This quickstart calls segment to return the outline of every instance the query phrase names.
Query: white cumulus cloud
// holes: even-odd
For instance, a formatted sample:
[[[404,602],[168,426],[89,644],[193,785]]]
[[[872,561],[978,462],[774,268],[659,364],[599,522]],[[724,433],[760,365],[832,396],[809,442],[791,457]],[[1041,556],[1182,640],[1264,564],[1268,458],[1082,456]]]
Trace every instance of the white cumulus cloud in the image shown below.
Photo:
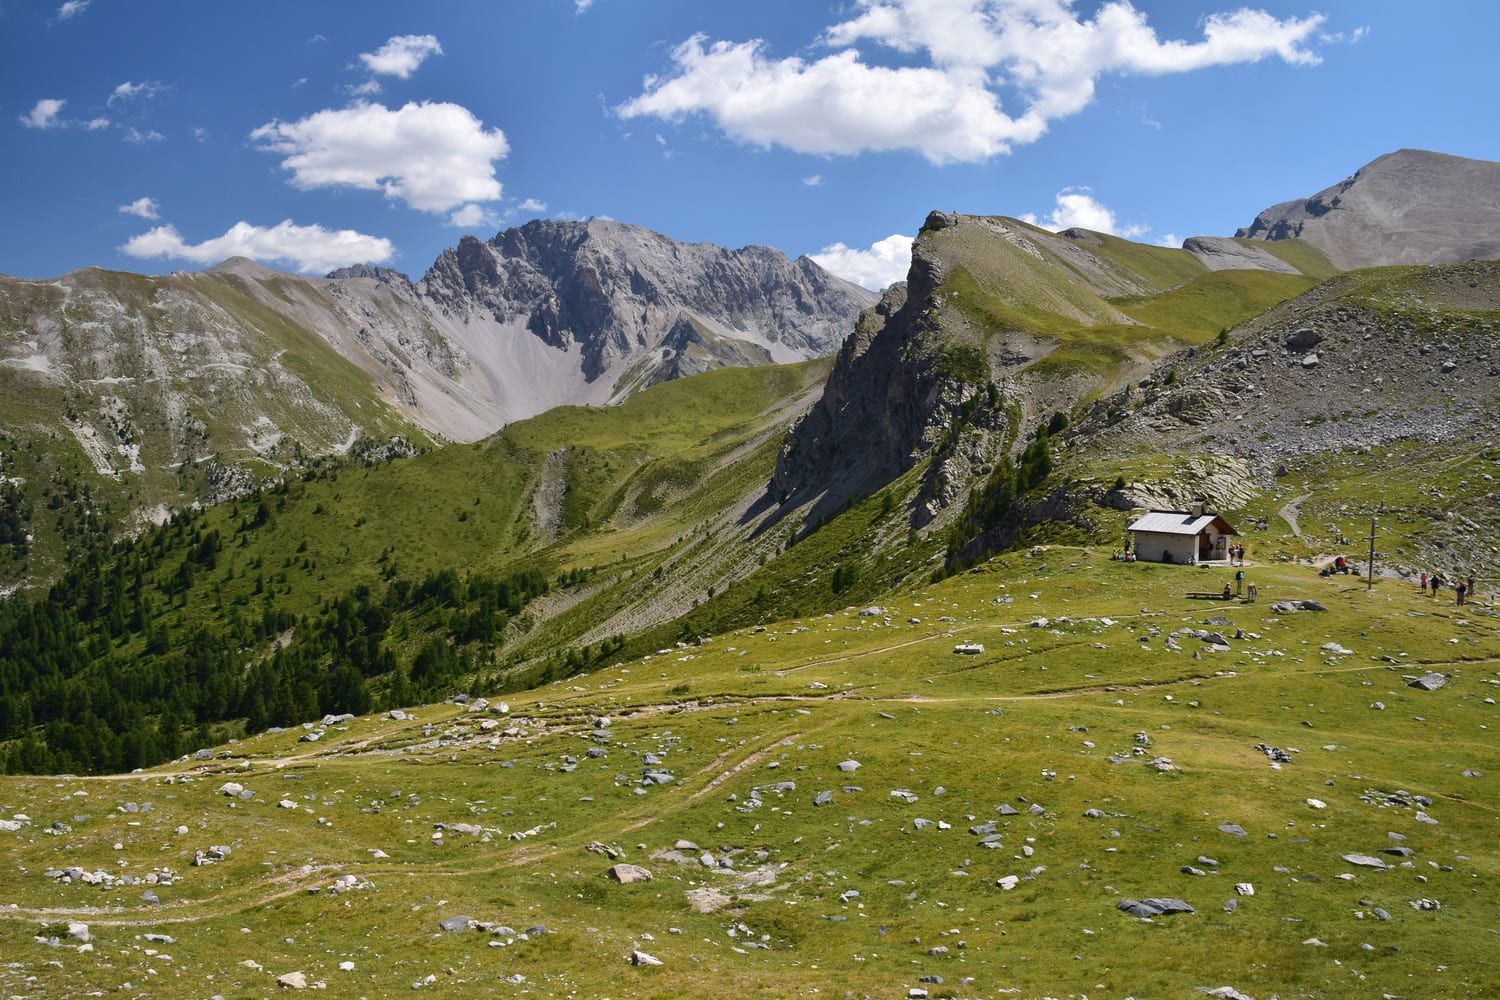
[[[179,259],[201,264],[211,264],[236,255],[265,262],[290,264],[302,272],[322,272],[357,263],[384,263],[394,256],[394,247],[390,240],[350,230],[330,230],[318,225],[300,226],[287,219],[272,227],[263,227],[240,221],[220,236],[194,244],[186,242],[174,226],[169,224],[154,228],[129,240],[119,249],[132,257]]]
[[[118,207],[118,212],[139,217],[143,219],[154,220],[159,218],[159,204],[153,197],[142,197]]]
[[[765,41],[714,41],[697,34],[672,50],[670,73],[646,78],[642,93],[615,108],[622,118],[650,116],[673,121],[704,114],[733,140],[760,147],[778,145],[802,153],[851,155],[867,151],[915,150],[933,163],[980,161],[1041,138],[1052,121],[1079,112],[1094,100],[1096,82],[1106,74],[1160,75],[1276,57],[1293,64],[1316,64],[1318,56],[1306,47],[1325,19],[1320,15],[1279,19],[1263,11],[1244,9],[1203,17],[1200,41],[1163,40],[1128,0],[1108,0],[1088,19],[1076,13],[1070,0],[855,0],[853,16],[826,29],[819,42],[830,51],[816,58],[774,57]],[[867,62],[861,46],[898,57],[894,67]]]
[[[29,128],[48,129],[61,127],[65,124],[59,117],[62,110],[66,103],[66,99],[42,99],[37,101],[29,113],[19,116],[20,123]]]
[[[394,76],[401,79],[409,78],[430,56],[443,54],[442,46],[434,35],[396,35],[374,52],[360,54],[359,58],[369,71],[376,74]]]
[[[818,253],[809,255],[812,260],[831,273],[872,290],[879,291],[893,283],[905,280],[910,267],[913,237],[899,234],[895,234],[873,243],[869,249],[852,248],[840,242],[825,247]]]
[[[548,206],[546,202],[533,198],[526,198],[518,205],[518,209],[522,212],[529,213],[546,213]]]
[[[273,121],[249,133],[261,150],[283,155],[282,166],[291,172],[291,184],[302,189],[345,187],[379,191],[422,211],[443,213],[469,203],[500,199],[502,187],[495,175],[495,164],[507,155],[508,143],[500,129],[488,129],[467,109],[454,103],[409,103],[395,111],[377,103],[361,103],[345,109],[325,109],[294,122]]]
[[[66,0],[56,11],[57,18],[61,20],[69,20],[84,13],[91,4],[93,0]]]
[[[1040,218],[1032,212],[1018,216],[1022,221],[1056,232],[1072,228],[1077,228],[1129,238],[1140,236],[1148,231],[1148,227],[1141,225],[1120,225],[1113,210],[1095,198],[1088,187],[1067,187],[1055,195],[1055,207],[1047,216]]]

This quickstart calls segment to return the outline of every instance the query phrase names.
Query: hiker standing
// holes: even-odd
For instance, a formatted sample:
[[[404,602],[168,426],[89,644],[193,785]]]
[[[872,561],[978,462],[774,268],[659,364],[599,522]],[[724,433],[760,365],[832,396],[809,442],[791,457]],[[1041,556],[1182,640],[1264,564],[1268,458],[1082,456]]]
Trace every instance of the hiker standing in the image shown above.
[[[1235,576],[1235,587],[1236,597],[1242,594],[1245,577],[1244,569],[1239,569]]]
[[[1420,579],[1419,590],[1425,594],[1427,587],[1428,577],[1426,572],[1421,572]]]
[[[1475,578],[1473,574],[1469,574],[1467,578],[1467,597],[1472,600],[1476,592],[1475,585]]]
[[[1456,603],[1459,607],[1464,605],[1467,592],[1467,588],[1465,583],[1461,581],[1456,585]]]
[[[1249,602],[1255,602],[1258,598],[1258,586],[1252,581],[1247,584],[1247,594]]]

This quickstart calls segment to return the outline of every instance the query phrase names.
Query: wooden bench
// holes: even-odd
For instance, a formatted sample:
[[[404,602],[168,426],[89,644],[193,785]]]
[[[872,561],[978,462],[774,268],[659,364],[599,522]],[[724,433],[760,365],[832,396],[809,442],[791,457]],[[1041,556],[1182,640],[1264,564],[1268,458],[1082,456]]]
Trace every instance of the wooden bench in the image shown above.
[[[1212,600],[1229,600],[1233,599],[1233,593],[1227,594],[1222,591],[1217,591],[1213,592],[1187,592],[1187,599]]]

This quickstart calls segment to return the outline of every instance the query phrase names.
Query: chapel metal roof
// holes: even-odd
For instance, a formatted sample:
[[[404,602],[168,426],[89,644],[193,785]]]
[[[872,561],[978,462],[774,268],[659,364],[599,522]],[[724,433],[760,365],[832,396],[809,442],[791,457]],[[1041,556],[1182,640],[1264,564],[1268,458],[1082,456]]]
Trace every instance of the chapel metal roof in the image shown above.
[[[1197,514],[1180,512],[1152,511],[1146,514],[1130,525],[1129,531],[1196,536],[1215,521],[1221,519],[1215,514]]]

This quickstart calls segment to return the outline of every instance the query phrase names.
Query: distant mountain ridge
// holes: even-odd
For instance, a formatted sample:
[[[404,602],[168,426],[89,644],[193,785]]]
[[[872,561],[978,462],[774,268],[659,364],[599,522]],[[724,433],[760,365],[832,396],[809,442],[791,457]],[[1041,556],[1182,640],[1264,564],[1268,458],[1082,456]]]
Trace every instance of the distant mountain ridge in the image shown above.
[[[390,268],[359,264],[318,279],[291,275],[239,257],[203,270],[152,277],[88,267],[48,281],[0,277],[0,470],[19,509],[56,509],[56,491],[78,498],[106,533],[159,518],[189,503],[220,500],[323,455],[389,452],[451,441],[471,441],[558,405],[613,403],[646,386],[716,368],[802,361],[833,352],[874,294],[830,274],[806,257],[793,261],[769,247],[726,248],[682,243],[639,227],[604,220],[532,223],[483,241],[466,236],[417,282]],[[57,539],[80,532],[38,514],[32,555],[43,574],[67,558]],[[0,587],[27,574],[26,563],[0,564]]]
[[[1379,157],[1346,179],[1312,196],[1280,203],[1263,210],[1249,226],[1237,231],[1237,237],[1271,242],[1298,238],[1324,251],[1343,270],[1378,265],[1459,263],[1470,260],[1500,258],[1500,163],[1413,149],[1402,149]]]

